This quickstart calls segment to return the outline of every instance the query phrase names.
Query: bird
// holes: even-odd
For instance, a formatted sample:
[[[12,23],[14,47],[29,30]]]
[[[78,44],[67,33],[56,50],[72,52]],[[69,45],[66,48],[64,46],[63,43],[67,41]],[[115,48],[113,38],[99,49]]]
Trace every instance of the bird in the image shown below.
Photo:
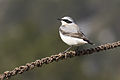
[[[74,21],[71,17],[67,16],[66,16],[62,18],[58,18],[58,19],[61,23],[61,26],[59,28],[59,33],[62,40],[64,42],[68,45],[70,46],[70,47],[66,49],[63,53],[67,52],[69,50],[74,46],[79,46],[84,44],[88,44],[86,43],[93,45],[95,44],[93,43],[86,37],[82,31],[81,32],[79,27]]]

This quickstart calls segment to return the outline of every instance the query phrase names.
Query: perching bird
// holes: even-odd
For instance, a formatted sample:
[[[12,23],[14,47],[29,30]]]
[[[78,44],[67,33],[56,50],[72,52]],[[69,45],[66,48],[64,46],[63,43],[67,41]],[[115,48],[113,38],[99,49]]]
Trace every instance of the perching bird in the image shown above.
[[[92,45],[94,44],[90,41],[88,39],[80,30],[79,26],[76,24],[72,18],[67,16],[68,17],[64,17],[60,19],[57,20],[60,20],[62,24],[59,28],[59,33],[61,38],[64,42],[70,46],[69,48],[64,51],[65,52],[72,48],[72,46],[78,46],[88,43]]]

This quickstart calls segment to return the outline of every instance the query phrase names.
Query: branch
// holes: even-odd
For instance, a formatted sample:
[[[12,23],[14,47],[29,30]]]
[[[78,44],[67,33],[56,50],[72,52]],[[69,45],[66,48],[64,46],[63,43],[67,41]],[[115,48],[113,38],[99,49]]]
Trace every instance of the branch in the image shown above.
[[[55,55],[51,55],[50,57],[46,57],[35,61],[30,63],[28,63],[24,66],[16,67],[14,70],[10,71],[6,71],[2,74],[0,74],[0,78],[1,80],[8,79],[13,76],[17,75],[18,74],[22,74],[22,73],[35,68],[36,67],[42,67],[43,64],[47,64],[51,63],[55,61],[62,60],[67,58],[71,58],[71,57],[84,55],[91,54],[95,52],[96,52],[112,49],[120,46],[120,41],[117,42],[104,44],[105,45],[101,45],[94,48],[85,49],[80,51],[78,50],[73,51],[69,51],[64,54],[60,53]]]

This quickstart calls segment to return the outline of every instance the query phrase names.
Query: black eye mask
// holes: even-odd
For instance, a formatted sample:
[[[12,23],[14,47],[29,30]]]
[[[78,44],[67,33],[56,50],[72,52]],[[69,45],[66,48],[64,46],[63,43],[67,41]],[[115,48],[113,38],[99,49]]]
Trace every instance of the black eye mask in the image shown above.
[[[66,19],[63,19],[63,21],[65,21],[67,23],[72,23],[72,22]]]

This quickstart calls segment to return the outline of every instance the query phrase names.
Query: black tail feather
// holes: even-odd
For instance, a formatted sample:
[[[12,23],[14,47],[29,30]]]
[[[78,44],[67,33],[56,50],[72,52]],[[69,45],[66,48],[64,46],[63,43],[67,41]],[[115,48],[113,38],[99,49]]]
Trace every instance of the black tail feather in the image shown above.
[[[83,40],[88,42],[89,44],[94,45],[96,45],[87,39],[83,39]]]

